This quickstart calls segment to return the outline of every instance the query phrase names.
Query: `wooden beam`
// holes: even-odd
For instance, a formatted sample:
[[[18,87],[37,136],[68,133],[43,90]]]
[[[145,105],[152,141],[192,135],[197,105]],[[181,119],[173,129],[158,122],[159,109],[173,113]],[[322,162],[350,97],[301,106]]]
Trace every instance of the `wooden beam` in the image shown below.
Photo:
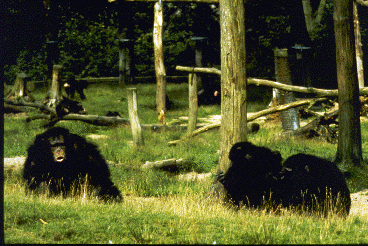
[[[307,87],[288,85],[273,81],[263,79],[251,78],[247,78],[247,83],[259,86],[259,85],[272,87],[278,89],[288,91],[298,92],[302,93],[313,94],[317,97],[338,97],[338,90],[336,89],[331,90],[325,89],[320,89],[311,87]],[[184,71],[192,73],[207,73],[221,75],[221,70],[214,68],[198,68],[190,67],[176,66],[176,70],[180,71]],[[360,95],[368,95],[368,87],[363,87],[359,89]]]

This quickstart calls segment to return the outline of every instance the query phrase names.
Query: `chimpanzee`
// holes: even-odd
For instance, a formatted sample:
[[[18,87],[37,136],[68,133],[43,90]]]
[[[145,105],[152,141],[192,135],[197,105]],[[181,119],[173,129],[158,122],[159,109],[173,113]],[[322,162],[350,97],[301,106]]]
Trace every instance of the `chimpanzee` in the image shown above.
[[[79,93],[80,97],[82,100],[86,99],[86,97],[83,90],[88,88],[88,83],[86,80],[82,80],[76,81],[75,77],[73,76],[71,76],[64,85],[65,92],[66,92],[69,98],[74,98],[75,93],[76,91]]]
[[[242,204],[249,207],[253,207],[257,208],[270,200],[272,191],[272,184],[274,183],[269,181],[273,179],[273,173],[278,173],[282,167],[282,158],[279,152],[272,151],[265,147],[260,147],[248,142],[239,142],[233,145],[229,153],[229,158],[231,161],[231,165],[225,174],[219,174],[217,178],[220,183],[222,183],[227,193],[227,198],[231,200],[234,204],[238,206]]]
[[[55,110],[56,108],[56,113],[58,118],[61,118],[66,115],[71,113],[80,114],[86,114],[86,110],[85,109],[80,102],[68,99],[67,97],[62,96],[62,98],[57,104]]]
[[[283,207],[293,207],[299,210],[310,212],[322,212],[321,215],[326,215],[329,210],[337,214],[344,216],[349,214],[351,203],[350,193],[343,174],[335,164],[327,160],[315,156],[304,154],[297,154],[287,158],[283,165],[282,171],[277,175],[278,184],[277,195],[281,199]]]
[[[105,115],[107,117],[120,117],[121,119],[121,115],[116,111],[107,111]]]
[[[216,104],[220,105],[221,103],[221,97],[220,88],[211,88],[213,89],[208,89],[206,90],[202,89],[198,91],[198,105],[212,105]]]
[[[118,189],[110,179],[110,172],[107,164],[99,152],[96,145],[88,142],[82,137],[71,133],[67,129],[59,127],[54,127],[36,136],[34,143],[28,149],[28,155],[23,170],[23,176],[26,181],[26,193],[33,192],[39,193],[46,192],[50,196],[62,195],[64,197],[83,192],[83,185],[87,184],[88,190],[92,191],[92,195],[97,197],[104,202],[110,201],[122,202],[123,198]]]

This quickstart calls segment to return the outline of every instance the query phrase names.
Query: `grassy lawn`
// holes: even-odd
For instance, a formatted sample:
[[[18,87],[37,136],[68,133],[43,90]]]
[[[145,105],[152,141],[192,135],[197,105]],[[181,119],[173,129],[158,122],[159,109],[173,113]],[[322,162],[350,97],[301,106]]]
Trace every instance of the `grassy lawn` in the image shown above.
[[[198,244],[349,244],[368,243],[368,217],[358,214],[350,215],[345,219],[331,215],[325,219],[283,211],[281,215],[269,213],[264,210],[258,211],[243,209],[236,211],[207,197],[209,192],[218,161],[219,130],[212,130],[185,141],[175,146],[168,146],[167,142],[181,138],[187,132],[169,131],[159,133],[143,131],[145,146],[135,150],[132,146],[132,135],[130,126],[103,127],[75,121],[61,121],[56,126],[62,126],[98,145],[102,154],[109,162],[113,181],[124,195],[124,202],[120,204],[105,204],[86,197],[50,198],[43,196],[26,196],[20,167],[4,167],[4,225],[5,243],[79,243]],[[284,159],[291,155],[301,152],[331,159],[336,152],[337,145],[331,144],[322,139],[281,138],[275,136],[282,132],[281,122],[262,122],[260,132],[249,135],[248,139],[254,143],[280,151]],[[25,124],[25,115],[5,116],[4,129],[4,158],[26,156],[27,148],[38,134],[44,131],[42,127],[44,120],[36,120]],[[126,93],[120,87],[96,84],[89,87],[86,92],[87,100],[82,102],[89,114],[103,115],[108,111],[118,111],[123,118],[128,118]],[[155,109],[155,85],[147,85],[137,84],[139,120],[144,124],[158,124]],[[166,114],[166,122],[188,115],[188,90],[186,84],[169,84],[167,88],[169,97],[174,103],[174,108]],[[164,172],[140,169],[146,161],[156,161],[170,158],[184,158],[192,161],[190,167],[176,175]],[[248,112],[252,112],[264,109],[269,101],[261,95],[271,95],[268,89],[250,87],[249,92]],[[352,193],[366,190],[364,195],[368,198],[368,169],[356,169],[347,182]],[[363,158],[368,161],[368,121],[362,121]],[[201,106],[198,111],[198,117],[204,117],[220,114],[220,106]],[[203,178],[184,179],[188,173],[211,173]],[[40,101],[44,99],[45,90],[39,89],[33,95]],[[30,111],[29,115],[37,114]]]

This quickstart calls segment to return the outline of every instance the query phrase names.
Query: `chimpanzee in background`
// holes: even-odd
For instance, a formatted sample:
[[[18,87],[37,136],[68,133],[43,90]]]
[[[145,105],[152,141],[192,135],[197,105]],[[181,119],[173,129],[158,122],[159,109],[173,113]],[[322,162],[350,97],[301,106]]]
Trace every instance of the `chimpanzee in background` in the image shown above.
[[[44,127],[51,127],[55,125],[60,119],[66,115],[71,114],[87,114],[86,110],[85,109],[80,102],[72,100],[69,99],[63,96],[62,95],[62,99],[58,101],[55,108],[56,112],[56,115],[52,115],[52,116],[49,123],[45,124]]]
[[[61,118],[66,115],[71,113],[74,114],[87,114],[86,110],[85,109],[80,102],[68,99],[67,97],[62,96],[62,98],[57,104],[55,110],[56,108],[56,113],[58,118]]]
[[[78,92],[82,100],[86,99],[86,97],[83,90],[88,88],[88,83],[86,80],[82,80],[76,81],[76,80],[74,76],[71,76],[64,84],[64,88],[69,98],[74,98],[75,92]]]
[[[349,214],[351,203],[350,193],[343,174],[334,163],[327,160],[310,155],[302,154],[297,154],[290,157],[284,162],[282,170],[277,176],[278,188],[276,192],[281,199],[283,207],[287,207],[292,206],[307,212],[321,212],[321,215],[327,215],[328,210],[331,210],[335,213],[346,217]]]
[[[248,142],[240,142],[233,145],[229,153],[229,158],[231,161],[231,165],[225,174],[219,174],[216,179],[221,183],[222,183],[227,193],[227,198],[233,202],[236,206],[243,205],[256,208],[262,205],[270,199],[273,182],[268,181],[272,177],[274,173],[278,173],[282,167],[282,158],[279,152],[272,151],[265,147],[260,147]]]
[[[48,130],[41,134],[37,135],[35,141],[28,149],[28,155],[23,170],[23,176],[26,181],[26,193],[33,192],[39,193],[46,192],[51,196],[63,195],[63,197],[83,192],[82,185],[87,184],[93,196],[97,196],[102,201],[113,201],[120,202],[124,200],[119,191],[110,178],[110,173],[107,164],[95,145],[86,141],[83,137],[70,133],[66,128],[56,127]]]
[[[213,76],[208,74],[203,74],[201,75],[202,81],[202,87],[198,92],[198,106],[203,105],[220,105],[221,103],[221,83],[217,75]]]

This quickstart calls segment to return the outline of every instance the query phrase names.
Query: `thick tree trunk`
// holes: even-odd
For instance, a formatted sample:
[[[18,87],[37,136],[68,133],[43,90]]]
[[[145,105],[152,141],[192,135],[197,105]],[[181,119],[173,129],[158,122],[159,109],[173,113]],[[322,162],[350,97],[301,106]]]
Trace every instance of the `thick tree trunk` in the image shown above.
[[[277,81],[284,84],[290,85],[292,84],[291,77],[291,73],[288,58],[288,49],[274,49],[275,63],[275,69]],[[300,126],[299,119],[299,115],[296,108],[291,108],[291,109],[284,111],[280,113],[280,117],[282,122],[282,126],[284,131],[288,131],[297,130]],[[279,91],[277,96],[279,105],[295,102],[295,98],[293,92]]]
[[[335,34],[337,66],[338,92],[339,114],[339,127],[338,146],[335,161],[342,164],[346,169],[354,166],[360,166],[362,162],[361,129],[360,122],[360,111],[359,90],[357,72],[355,46],[353,15],[353,1],[347,0],[333,0],[334,10],[333,14]]]
[[[246,60],[245,37],[245,26],[244,5],[243,0],[220,0],[220,16],[221,38],[221,127],[221,137],[219,159],[219,170],[225,172],[229,169],[230,162],[228,156],[231,146],[235,143],[241,141],[245,141],[247,138],[246,132],[247,128],[246,87]]]
[[[164,65],[163,46],[162,42],[163,38],[163,4],[160,5],[157,1],[154,6],[154,16],[153,39],[154,46],[155,64],[155,69],[157,81],[156,103],[156,107],[157,113],[160,113],[162,109],[166,113],[166,74]]]

